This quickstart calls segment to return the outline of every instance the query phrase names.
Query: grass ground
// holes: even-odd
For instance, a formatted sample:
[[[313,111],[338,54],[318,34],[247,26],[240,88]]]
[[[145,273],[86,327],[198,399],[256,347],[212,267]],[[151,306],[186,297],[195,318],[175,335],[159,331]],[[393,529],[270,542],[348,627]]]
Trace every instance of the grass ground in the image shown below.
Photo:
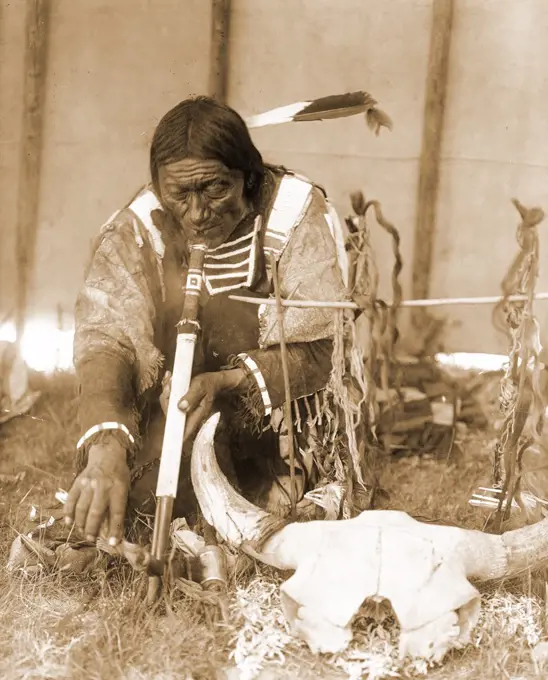
[[[426,674],[434,680],[453,678],[514,678],[545,677],[531,651],[544,636],[543,603],[532,595],[533,583],[527,580],[484,593],[482,618],[476,632],[476,644],[449,657],[442,666],[430,669],[398,664],[394,643],[397,638],[396,624],[380,626],[370,624],[357,632],[355,645],[344,657],[317,659],[285,633],[277,593],[280,576],[249,561],[232,592],[231,626],[212,626],[204,606],[184,593],[170,592],[161,613],[148,611],[142,600],[144,581],[127,568],[100,569],[85,577],[46,575],[32,581],[11,580],[3,568],[0,573],[0,676],[6,680],[76,678],[146,680],[252,678],[395,677]],[[5,566],[11,541],[26,523],[31,505],[50,507],[57,488],[69,489],[75,438],[75,386],[70,375],[57,375],[36,385],[43,395],[30,414],[10,421],[0,428],[0,563]],[[466,436],[462,456],[449,462],[412,458],[390,463],[383,483],[390,493],[389,506],[422,516],[480,529],[486,516],[481,511],[466,504],[475,486],[490,480],[489,446],[492,433]]]

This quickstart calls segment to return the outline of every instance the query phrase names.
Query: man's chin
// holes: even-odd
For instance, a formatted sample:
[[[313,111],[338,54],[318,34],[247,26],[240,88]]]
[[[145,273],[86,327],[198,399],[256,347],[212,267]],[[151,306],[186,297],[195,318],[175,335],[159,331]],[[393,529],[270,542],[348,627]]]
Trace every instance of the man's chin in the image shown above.
[[[209,236],[203,235],[202,238],[202,242],[206,245],[209,250],[212,250],[222,245],[226,240],[225,236],[222,234],[217,233],[217,234]]]
[[[221,227],[216,227],[208,230],[195,233],[192,240],[196,242],[201,242],[207,245],[208,249],[214,249],[220,246],[230,238],[230,233],[228,233]]]
[[[189,228],[188,233],[190,233],[189,242],[192,243],[203,243],[210,249],[214,249],[222,245],[227,241],[228,241],[238,225],[230,225],[222,223],[223,224],[217,224],[207,229],[194,230]]]

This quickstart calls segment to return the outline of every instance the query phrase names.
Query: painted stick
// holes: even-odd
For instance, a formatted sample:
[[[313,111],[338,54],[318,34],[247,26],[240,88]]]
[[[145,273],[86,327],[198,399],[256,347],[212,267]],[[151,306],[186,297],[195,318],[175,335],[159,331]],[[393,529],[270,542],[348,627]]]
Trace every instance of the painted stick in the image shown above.
[[[148,602],[151,603],[158,598],[165,559],[169,549],[170,528],[175,497],[177,493],[183,441],[187,415],[178,408],[179,402],[188,391],[190,385],[195,347],[199,330],[198,312],[202,283],[203,265],[207,246],[200,244],[190,246],[189,266],[186,283],[182,317],[178,325],[177,341],[160,463],[156,492],[157,502],[152,541],[149,587],[147,597]]]
[[[277,308],[277,318],[279,331],[282,371],[284,383],[285,401],[284,407],[289,450],[290,472],[290,492],[291,514],[292,520],[296,522],[296,480],[295,461],[293,419],[292,414],[287,349],[284,330],[284,317],[281,294],[280,292],[276,258],[273,254],[271,257],[271,270]]]
[[[199,559],[202,570],[201,584],[204,590],[216,593],[218,597],[218,608],[222,622],[226,624],[230,620],[229,609],[229,603],[227,585],[227,563],[226,556],[222,548],[218,544],[216,530],[204,520],[204,526],[203,533],[205,541],[205,546],[201,551],[199,555]]]

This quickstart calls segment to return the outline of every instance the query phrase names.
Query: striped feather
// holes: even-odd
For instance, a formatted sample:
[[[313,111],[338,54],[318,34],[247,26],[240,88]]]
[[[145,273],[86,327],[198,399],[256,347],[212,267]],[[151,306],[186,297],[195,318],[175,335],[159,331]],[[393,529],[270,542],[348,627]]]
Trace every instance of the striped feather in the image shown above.
[[[253,128],[262,127],[270,125],[274,125],[293,121],[296,115],[309,105],[311,102],[306,101],[275,108],[264,113],[247,118],[246,123],[249,129]]]
[[[364,91],[358,91],[339,95],[331,95],[310,101],[300,102],[276,108],[261,114],[248,118],[246,122],[249,128],[253,128],[290,122],[308,122],[326,120],[351,116],[364,113],[368,125],[371,130],[378,134],[382,126],[392,130],[392,121],[387,114],[376,108],[376,102],[370,94]]]
[[[295,116],[295,121],[311,121],[329,119],[350,116],[366,112],[377,103],[368,93],[360,91],[338,95],[333,95],[322,97],[312,101]]]

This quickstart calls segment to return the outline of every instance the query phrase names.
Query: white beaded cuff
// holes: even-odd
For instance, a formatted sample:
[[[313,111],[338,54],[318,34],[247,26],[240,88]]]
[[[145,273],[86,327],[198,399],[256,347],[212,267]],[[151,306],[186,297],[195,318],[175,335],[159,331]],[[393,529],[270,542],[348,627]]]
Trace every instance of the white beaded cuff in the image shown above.
[[[105,422],[93,426],[85,432],[79,440],[75,448],[79,450],[87,440],[97,433],[102,431],[113,430],[121,430],[128,438],[131,444],[135,444],[135,440],[129,430],[124,424],[115,422]]]
[[[257,365],[250,356],[244,353],[237,355],[249,369],[255,379],[260,391],[261,396],[265,410],[265,415],[267,416],[271,414],[272,410],[272,406],[270,398],[263,375]]]

